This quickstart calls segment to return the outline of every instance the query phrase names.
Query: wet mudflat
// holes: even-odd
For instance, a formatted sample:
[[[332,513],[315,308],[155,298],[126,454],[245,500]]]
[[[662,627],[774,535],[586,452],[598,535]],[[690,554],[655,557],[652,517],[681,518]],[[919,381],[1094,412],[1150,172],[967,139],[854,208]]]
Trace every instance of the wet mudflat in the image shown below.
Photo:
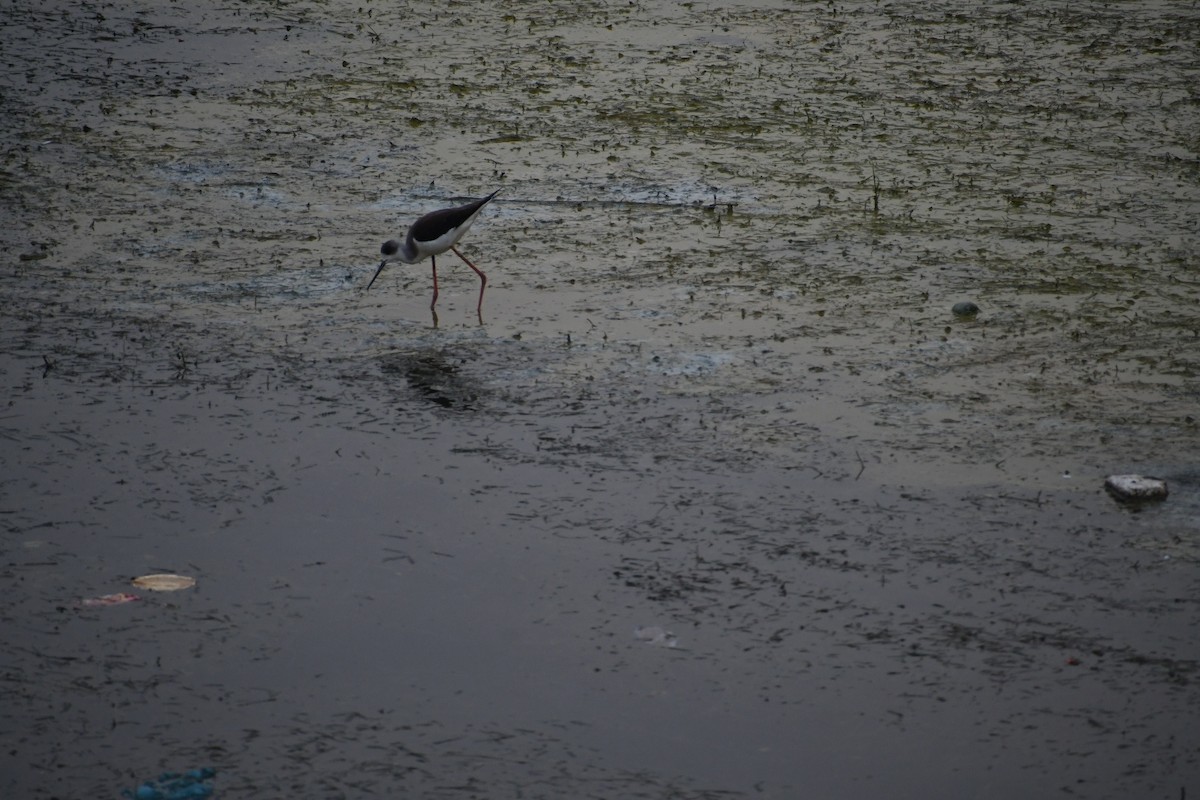
[[[5,797],[107,797],[163,770],[215,766],[217,797],[1175,797],[1200,791],[1199,447],[1200,10],[1184,4],[674,3],[355,4],[300,2],[125,9],[115,4],[5,2],[0,54],[3,434],[4,727],[0,730],[0,791]],[[424,211],[504,188],[462,246],[490,278],[482,326],[475,318],[476,276],[444,258],[438,327],[431,325],[428,265],[392,265],[366,295],[380,244]],[[129,590],[132,577],[161,570],[195,576],[197,588],[110,607],[80,607],[81,599]],[[1172,484],[1167,502],[1122,508],[1101,487],[1110,472],[1158,474]]]

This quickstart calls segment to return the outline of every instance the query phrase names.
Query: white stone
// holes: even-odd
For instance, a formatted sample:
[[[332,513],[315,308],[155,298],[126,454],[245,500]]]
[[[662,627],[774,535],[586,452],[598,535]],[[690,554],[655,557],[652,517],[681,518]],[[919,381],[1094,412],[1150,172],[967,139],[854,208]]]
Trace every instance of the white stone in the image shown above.
[[[1105,483],[1106,488],[1120,500],[1129,501],[1136,501],[1156,499],[1163,499],[1169,494],[1166,481],[1156,478],[1138,475],[1111,475],[1106,478]]]

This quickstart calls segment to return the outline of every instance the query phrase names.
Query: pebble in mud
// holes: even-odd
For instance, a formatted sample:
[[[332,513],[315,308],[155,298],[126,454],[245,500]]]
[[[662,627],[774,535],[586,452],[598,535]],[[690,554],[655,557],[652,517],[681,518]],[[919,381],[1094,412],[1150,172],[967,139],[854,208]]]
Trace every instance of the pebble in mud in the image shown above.
[[[1128,503],[1133,503],[1151,500],[1160,500],[1166,498],[1168,494],[1168,490],[1166,481],[1156,478],[1137,475],[1111,475],[1106,478],[1105,487],[1117,500]]]
[[[979,307],[974,303],[970,301],[962,301],[955,304],[952,308],[952,312],[956,317],[963,318],[974,318],[979,312]]]

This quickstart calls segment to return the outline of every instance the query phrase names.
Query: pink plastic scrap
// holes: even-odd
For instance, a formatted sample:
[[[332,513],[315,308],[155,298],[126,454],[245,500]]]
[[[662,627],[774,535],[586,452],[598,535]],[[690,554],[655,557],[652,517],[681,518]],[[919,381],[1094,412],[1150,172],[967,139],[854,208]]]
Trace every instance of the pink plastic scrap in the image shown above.
[[[85,607],[97,607],[117,605],[139,600],[139,596],[135,594],[121,592],[82,600],[81,605]]]

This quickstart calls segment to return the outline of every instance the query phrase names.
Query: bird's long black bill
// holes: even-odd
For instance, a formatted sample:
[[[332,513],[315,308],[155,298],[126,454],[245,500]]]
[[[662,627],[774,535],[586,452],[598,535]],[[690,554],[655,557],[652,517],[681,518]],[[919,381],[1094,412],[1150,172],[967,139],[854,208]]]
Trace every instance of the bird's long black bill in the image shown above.
[[[388,262],[385,259],[380,265],[373,277],[366,288],[366,290],[369,290],[384,268]]]

